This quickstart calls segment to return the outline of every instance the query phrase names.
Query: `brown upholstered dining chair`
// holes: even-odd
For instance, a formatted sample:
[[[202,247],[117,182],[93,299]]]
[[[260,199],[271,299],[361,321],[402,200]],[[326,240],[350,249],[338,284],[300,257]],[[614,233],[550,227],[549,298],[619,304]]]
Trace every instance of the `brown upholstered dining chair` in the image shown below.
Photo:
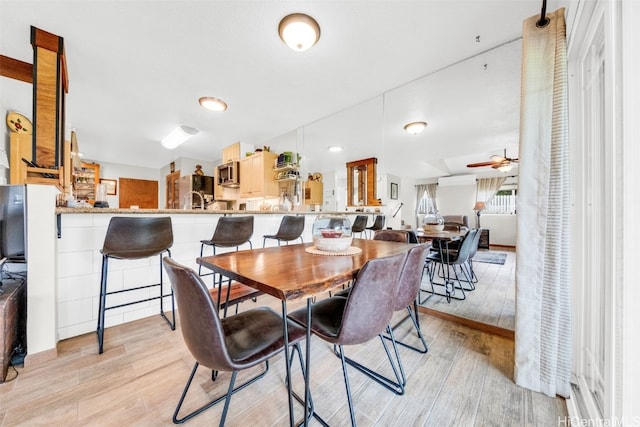
[[[406,256],[405,252],[384,258],[371,259],[361,269],[347,298],[341,297],[332,297],[318,301],[311,306],[311,316],[310,323],[311,331],[320,338],[336,346],[341,360],[352,426],[356,425],[355,415],[350,388],[343,346],[362,344],[381,334],[389,324],[394,310],[394,299],[397,291],[393,284],[397,284]],[[290,313],[288,317],[305,326],[309,321],[306,307]],[[382,340],[395,372],[396,368],[386,345]]]
[[[186,346],[195,359],[195,364],[184,388],[173,416],[173,423],[183,423],[224,400],[225,404],[221,417],[220,426],[224,425],[232,394],[255,382],[266,374],[269,368],[268,359],[284,350],[283,318],[269,307],[254,308],[226,318],[221,319],[206,287],[199,276],[191,269],[177,263],[169,257],[164,257],[163,263],[175,293],[180,321],[180,326]],[[200,365],[213,371],[232,372],[227,392],[181,418],[179,414],[190,386]],[[302,366],[299,344],[306,336],[306,330],[287,319],[288,325],[289,343],[295,346]],[[235,387],[235,381],[239,371],[253,367],[265,363],[264,370],[240,385]],[[217,375],[212,375],[212,380],[218,379]]]
[[[287,242],[299,239],[302,244],[303,240],[301,236],[304,230],[305,220],[304,216],[285,215],[282,219],[278,230],[275,235],[263,235],[263,247],[265,247],[266,239],[276,239],[279,247],[281,242]]]
[[[397,292],[394,299],[394,312],[407,309],[408,317],[392,327],[388,324],[387,335],[381,335],[382,338],[391,340],[400,374],[395,380],[387,377],[349,358],[345,358],[346,362],[380,384],[397,394],[403,394],[406,381],[406,376],[396,343],[420,353],[425,353],[429,350],[419,324],[417,302],[423,275],[423,267],[430,245],[424,244],[411,248],[408,253],[396,288]],[[401,341],[396,341],[393,331],[407,319],[411,320],[419,338],[421,347]],[[348,296],[349,288],[343,292],[336,296]]]
[[[405,243],[409,243],[409,235],[407,231],[401,230],[394,230],[384,229],[375,231],[374,235],[373,240],[390,241]]]
[[[144,285],[111,291],[107,291],[107,284],[109,259],[124,260],[135,260],[159,256],[159,262],[165,252],[170,255],[170,248],[173,244],[172,222],[170,217],[112,217],[109,223],[101,251],[102,257],[102,266],[97,329],[98,341],[98,352],[103,354],[103,348],[105,324],[105,311],[158,299],[160,299],[160,314],[167,322],[173,331],[175,327],[175,317],[173,293],[164,294],[162,266],[158,265],[160,275],[158,283]],[[123,302],[121,297],[124,292],[137,291],[158,286],[159,290],[159,295],[128,302]],[[163,301],[165,297],[171,297],[172,321],[165,316]],[[120,294],[120,303],[115,305],[107,306],[107,295]]]

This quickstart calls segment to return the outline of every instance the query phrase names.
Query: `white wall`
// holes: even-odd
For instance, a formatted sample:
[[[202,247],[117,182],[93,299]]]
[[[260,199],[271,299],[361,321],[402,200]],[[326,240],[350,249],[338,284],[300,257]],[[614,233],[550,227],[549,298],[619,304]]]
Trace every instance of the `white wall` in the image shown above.
[[[55,202],[58,191],[53,185],[26,185],[27,253],[27,350],[30,355],[49,350],[54,349],[57,342],[57,329],[56,278],[57,268],[55,253],[56,227]]]
[[[160,178],[159,169],[145,168],[135,166],[96,161],[95,159],[88,162],[94,161],[100,165],[100,178],[113,179],[117,181],[121,178],[127,178],[159,181],[159,183],[164,183],[164,176]],[[120,192],[119,183],[115,196],[107,196],[107,200],[110,208],[119,208],[119,196]],[[164,190],[160,190],[160,184],[159,186],[159,208],[164,208]],[[160,198],[162,198],[162,204],[160,199]],[[122,208],[129,208],[127,206]]]

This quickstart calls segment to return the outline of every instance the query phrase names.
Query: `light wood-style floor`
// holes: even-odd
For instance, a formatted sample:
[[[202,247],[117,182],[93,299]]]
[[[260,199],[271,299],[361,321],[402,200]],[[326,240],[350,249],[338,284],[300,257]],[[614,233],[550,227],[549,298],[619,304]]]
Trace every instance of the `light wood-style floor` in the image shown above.
[[[97,426],[126,425],[147,426],[170,425],[174,409],[193,364],[193,359],[184,345],[180,329],[171,332],[159,315],[107,329],[104,354],[98,356],[95,334],[88,334],[59,342],[57,359],[29,368],[18,368],[19,375],[14,380],[0,385],[0,426],[31,425]],[[558,419],[565,419],[567,412],[564,399],[552,398],[520,388],[513,383],[513,341],[433,317],[421,314],[422,326],[430,347],[429,352],[423,355],[403,348],[401,352],[408,379],[405,396],[396,396],[355,371],[349,370],[359,426],[497,426],[558,425]],[[267,376],[233,396],[227,420],[227,426],[283,426],[288,424],[288,419],[283,356],[273,358]],[[340,363],[326,343],[314,337],[312,343],[312,391],[317,411],[332,426],[350,425]],[[200,368],[188,399],[187,410],[226,390],[229,373],[221,373],[214,383],[208,371]],[[347,355],[367,364],[386,369],[384,354],[378,339],[364,345],[347,347]],[[218,405],[189,421],[190,426],[217,425],[223,406]],[[397,330],[397,337],[418,340],[410,331],[410,322],[404,322]],[[297,362],[294,366],[294,387],[301,392],[303,383]],[[257,303],[271,305],[279,312],[281,303],[263,295]],[[301,419],[302,407],[296,404],[296,416]],[[250,308],[254,303],[242,303],[243,310]],[[10,369],[9,378],[16,374]]]
[[[422,304],[425,307],[445,313],[513,331],[515,327],[515,263],[516,254],[513,248],[505,247],[492,247],[491,251],[507,253],[507,257],[504,265],[492,264],[477,262],[473,263],[478,280],[475,291],[466,292],[466,300],[452,300],[448,303],[445,297],[435,295]],[[422,289],[431,290],[426,273],[423,279]],[[423,292],[421,298],[423,299],[429,295]],[[435,291],[443,292],[441,287]]]

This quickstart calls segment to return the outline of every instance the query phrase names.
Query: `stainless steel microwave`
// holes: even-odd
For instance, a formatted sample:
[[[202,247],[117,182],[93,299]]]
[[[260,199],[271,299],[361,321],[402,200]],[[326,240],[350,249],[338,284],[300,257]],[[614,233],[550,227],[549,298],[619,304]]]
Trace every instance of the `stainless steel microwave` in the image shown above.
[[[222,186],[228,187],[235,188],[239,187],[239,162],[235,161],[232,161],[219,166],[218,167],[218,184]]]

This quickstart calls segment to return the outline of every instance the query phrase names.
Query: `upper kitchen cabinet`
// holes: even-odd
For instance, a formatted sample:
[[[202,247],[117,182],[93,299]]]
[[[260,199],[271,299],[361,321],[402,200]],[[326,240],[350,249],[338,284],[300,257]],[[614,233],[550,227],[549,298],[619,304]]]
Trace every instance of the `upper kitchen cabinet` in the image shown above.
[[[278,184],[275,180],[273,170],[278,155],[273,152],[257,152],[250,156],[240,159],[239,164],[240,198],[279,197],[279,189]]]
[[[254,146],[249,144],[237,142],[224,148],[222,154],[222,164],[227,163],[233,161],[238,161],[244,157],[245,153],[254,151]]]
[[[98,183],[99,185],[100,169],[100,165],[96,163],[90,163],[82,162],[80,168],[75,168],[73,176],[73,186],[76,200],[84,200],[93,203],[95,200]]]

